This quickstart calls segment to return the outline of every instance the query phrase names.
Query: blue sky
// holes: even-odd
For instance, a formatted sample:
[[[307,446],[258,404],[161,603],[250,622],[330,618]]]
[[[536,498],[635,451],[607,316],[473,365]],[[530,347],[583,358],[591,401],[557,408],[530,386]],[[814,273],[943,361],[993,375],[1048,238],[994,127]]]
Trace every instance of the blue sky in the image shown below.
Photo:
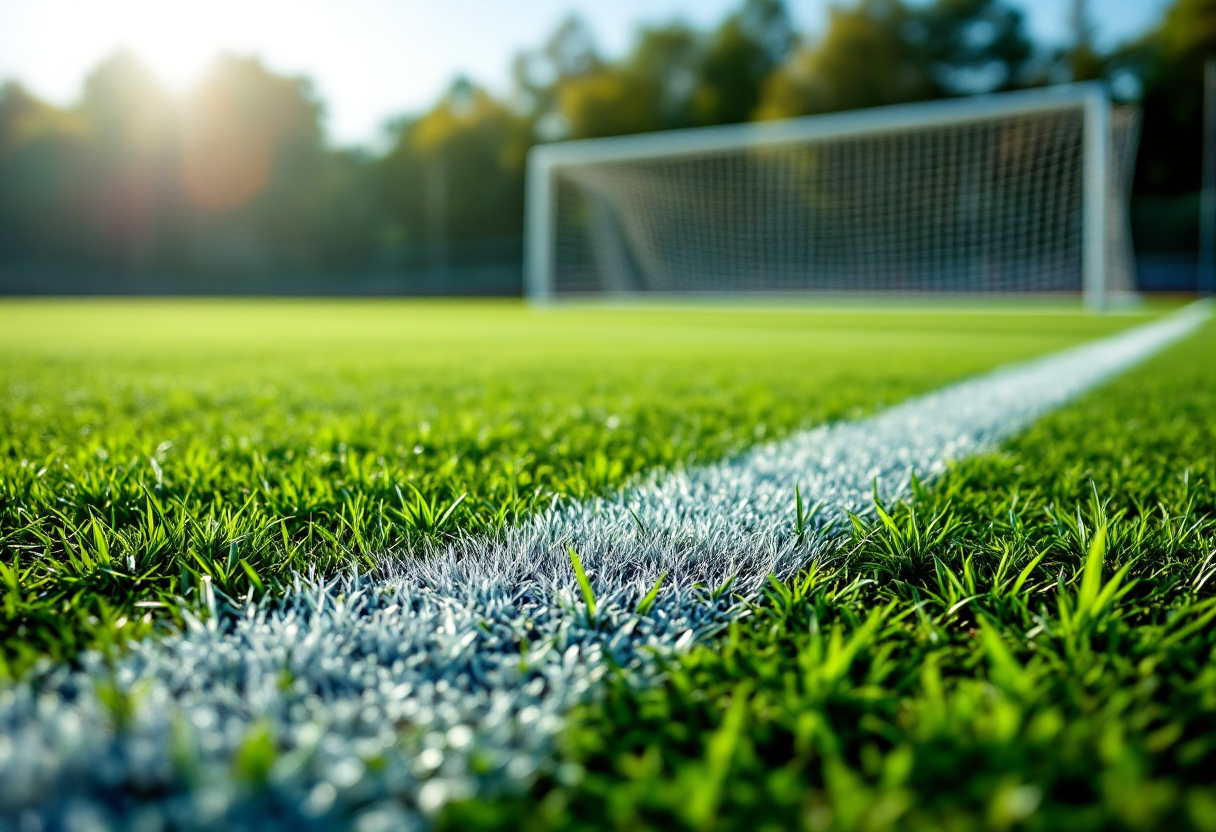
[[[611,56],[625,51],[637,26],[679,18],[699,26],[710,26],[738,5],[739,0],[0,0],[0,79],[18,78],[37,94],[62,105],[76,98],[84,75],[106,55],[125,45],[143,57],[172,89],[186,89],[220,50],[259,55],[276,70],[311,76],[328,106],[328,128],[337,141],[350,144],[375,143],[387,118],[425,108],[458,73],[497,89],[506,90],[511,56],[541,41],[567,14],[577,13],[590,23],[602,51]],[[1133,37],[1157,20],[1172,0],[1089,0],[1100,40],[1110,43]],[[1032,32],[1043,41],[1059,41],[1066,36],[1069,0],[1015,0],[1027,13]],[[831,0],[787,0],[799,28],[811,37],[823,30]]]

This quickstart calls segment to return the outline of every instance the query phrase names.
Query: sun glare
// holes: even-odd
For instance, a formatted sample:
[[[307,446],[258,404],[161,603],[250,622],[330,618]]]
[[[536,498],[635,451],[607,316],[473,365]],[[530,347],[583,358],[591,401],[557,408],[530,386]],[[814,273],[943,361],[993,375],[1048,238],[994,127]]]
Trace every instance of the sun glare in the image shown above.
[[[132,2],[119,4],[114,8],[115,26],[119,40],[117,45],[129,49],[142,59],[170,89],[181,92],[196,82],[219,53],[240,48],[241,22],[235,8],[226,4],[193,0],[178,0],[172,3],[154,2]]]

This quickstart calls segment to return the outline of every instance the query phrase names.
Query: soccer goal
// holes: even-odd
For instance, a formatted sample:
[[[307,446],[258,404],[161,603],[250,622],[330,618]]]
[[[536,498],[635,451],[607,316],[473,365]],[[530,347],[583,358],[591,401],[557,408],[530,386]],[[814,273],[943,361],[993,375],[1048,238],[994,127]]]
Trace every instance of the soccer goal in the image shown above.
[[[1104,86],[1080,84],[962,99],[955,99],[777,121],[538,145],[529,156],[525,289],[534,301],[573,297],[809,292],[844,293],[1072,293],[1094,309],[1135,288],[1127,202],[1138,131],[1136,112],[1113,108]]]

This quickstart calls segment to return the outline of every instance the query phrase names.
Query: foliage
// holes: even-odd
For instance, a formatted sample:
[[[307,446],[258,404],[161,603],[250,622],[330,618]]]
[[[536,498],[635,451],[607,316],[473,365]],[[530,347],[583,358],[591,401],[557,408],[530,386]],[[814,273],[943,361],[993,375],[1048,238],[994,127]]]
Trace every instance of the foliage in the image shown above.
[[[514,252],[469,247],[468,241],[517,241],[522,231],[525,157],[533,142],[740,122],[991,91],[1061,80],[1029,40],[1022,15],[1009,0],[871,0],[835,7],[822,37],[800,39],[781,0],[743,0],[719,25],[703,31],[678,22],[641,29],[631,48],[617,61],[602,57],[586,24],[569,18],[540,47],[517,56],[511,95],[500,98],[464,79],[456,79],[433,106],[391,125],[383,154],[337,149],[324,141],[322,103],[306,79],[277,75],[253,58],[222,56],[195,90],[179,99],[170,96],[132,56],[119,51],[87,79],[79,105],[60,109],[39,101],[14,82],[0,89],[0,280],[39,290],[92,286],[112,291],[301,291],[314,280],[332,291],[350,291],[350,278],[389,273],[394,290],[428,274],[443,282],[456,258],[508,267]],[[1185,0],[1168,16],[1162,30],[1111,64],[1106,54],[1089,57],[1095,73],[1131,66],[1146,79],[1148,118],[1142,181],[1190,189],[1197,180],[1197,106],[1196,66],[1205,48],[1204,0]],[[1175,130],[1196,152],[1170,155]]]
[[[563,63],[548,58],[550,82],[544,88],[532,90],[532,96],[541,106],[536,113],[543,134],[547,124],[555,123],[559,128],[551,137],[583,138],[747,121],[757,108],[765,79],[786,58],[795,39],[784,5],[776,0],[747,0],[712,33],[699,33],[681,23],[643,29],[628,57],[616,64],[605,63],[591,53],[578,62],[564,62],[571,70],[563,73]],[[577,46],[588,39],[573,23],[559,33]],[[577,54],[575,49],[555,49],[552,41],[543,54]]]
[[[831,9],[829,27],[821,40],[802,49],[769,78],[758,114],[768,119],[922,100],[953,95],[1005,90],[1025,82],[1024,71],[1032,51],[1021,13],[1003,0],[941,0],[932,4],[914,4],[896,0],[865,0],[852,7],[837,6]]]
[[[815,422],[850,416],[1004,361],[1052,349],[1130,322],[1058,316],[806,312],[622,311],[535,313],[510,305],[96,303],[6,304],[0,315],[0,560],[5,568],[0,617],[4,660],[22,666],[44,654],[65,659],[83,645],[115,643],[140,635],[187,603],[197,603],[203,582],[233,596],[270,589],[292,573],[374,566],[381,552],[406,550],[421,537],[491,532],[563,497],[580,498],[618,487],[639,473],[712,459]],[[791,372],[788,355],[800,355],[798,372]]]
[[[752,118],[759,104],[764,82],[774,69],[786,59],[794,43],[792,24],[780,0],[747,0],[738,13],[727,18],[708,43],[699,71],[702,80],[693,94],[694,120],[701,125],[743,122]]]
[[[402,126],[395,146],[386,157],[376,163],[388,220],[400,230],[401,238],[420,242],[440,240],[501,237],[517,233],[522,226],[524,161],[531,140],[528,121],[467,81],[458,81],[439,104],[425,115]]]
[[[1137,42],[1120,49],[1111,57],[1112,73],[1130,73],[1137,81],[1144,118],[1141,152],[1137,168],[1136,186],[1139,191],[1152,194],[1174,194],[1195,192],[1199,189],[1202,152],[1203,64],[1216,54],[1216,4],[1210,0],[1177,0],[1168,9],[1159,27]]]
[[[159,271],[201,275],[220,273],[229,281],[280,269],[319,269],[351,264],[350,257],[365,256],[376,226],[370,222],[373,196],[367,165],[353,165],[351,154],[326,148],[321,125],[322,107],[306,80],[272,74],[256,59],[221,57],[185,103],[175,102],[135,58],[121,51],[103,63],[87,78],[79,106],[63,111],[37,101],[15,83],[0,89],[0,247],[7,265],[98,271],[110,275],[112,289],[124,290],[133,275]]]
[[[1045,421],[997,454],[959,464],[942,482],[856,528],[832,557],[773,590],[721,639],[673,663],[662,686],[641,690],[619,675],[601,702],[581,712],[569,739],[563,779],[544,781],[528,799],[455,806],[446,819],[451,828],[918,829],[1216,829],[1210,774],[1216,765],[1216,598],[1213,594],[1216,536],[1216,327]]]

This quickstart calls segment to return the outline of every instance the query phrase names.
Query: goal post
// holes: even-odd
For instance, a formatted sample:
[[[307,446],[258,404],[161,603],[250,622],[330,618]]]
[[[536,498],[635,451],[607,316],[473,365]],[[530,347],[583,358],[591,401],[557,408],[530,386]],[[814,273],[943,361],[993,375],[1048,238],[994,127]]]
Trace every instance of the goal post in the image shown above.
[[[1089,83],[772,121],[536,145],[528,158],[525,245],[525,291],[534,302],[566,298],[759,294],[796,291],[842,294],[998,293],[1075,294],[1094,310],[1135,289],[1127,203],[1139,121],[1133,111],[1114,110],[1104,84]]]
[[[1111,104],[1104,87],[1089,87],[1083,91],[1083,174],[1084,178],[1082,216],[1083,229],[1082,258],[1082,294],[1086,307],[1094,311],[1101,311],[1107,306],[1108,230],[1111,220],[1109,202],[1113,176],[1110,165],[1114,140],[1111,129]]]

